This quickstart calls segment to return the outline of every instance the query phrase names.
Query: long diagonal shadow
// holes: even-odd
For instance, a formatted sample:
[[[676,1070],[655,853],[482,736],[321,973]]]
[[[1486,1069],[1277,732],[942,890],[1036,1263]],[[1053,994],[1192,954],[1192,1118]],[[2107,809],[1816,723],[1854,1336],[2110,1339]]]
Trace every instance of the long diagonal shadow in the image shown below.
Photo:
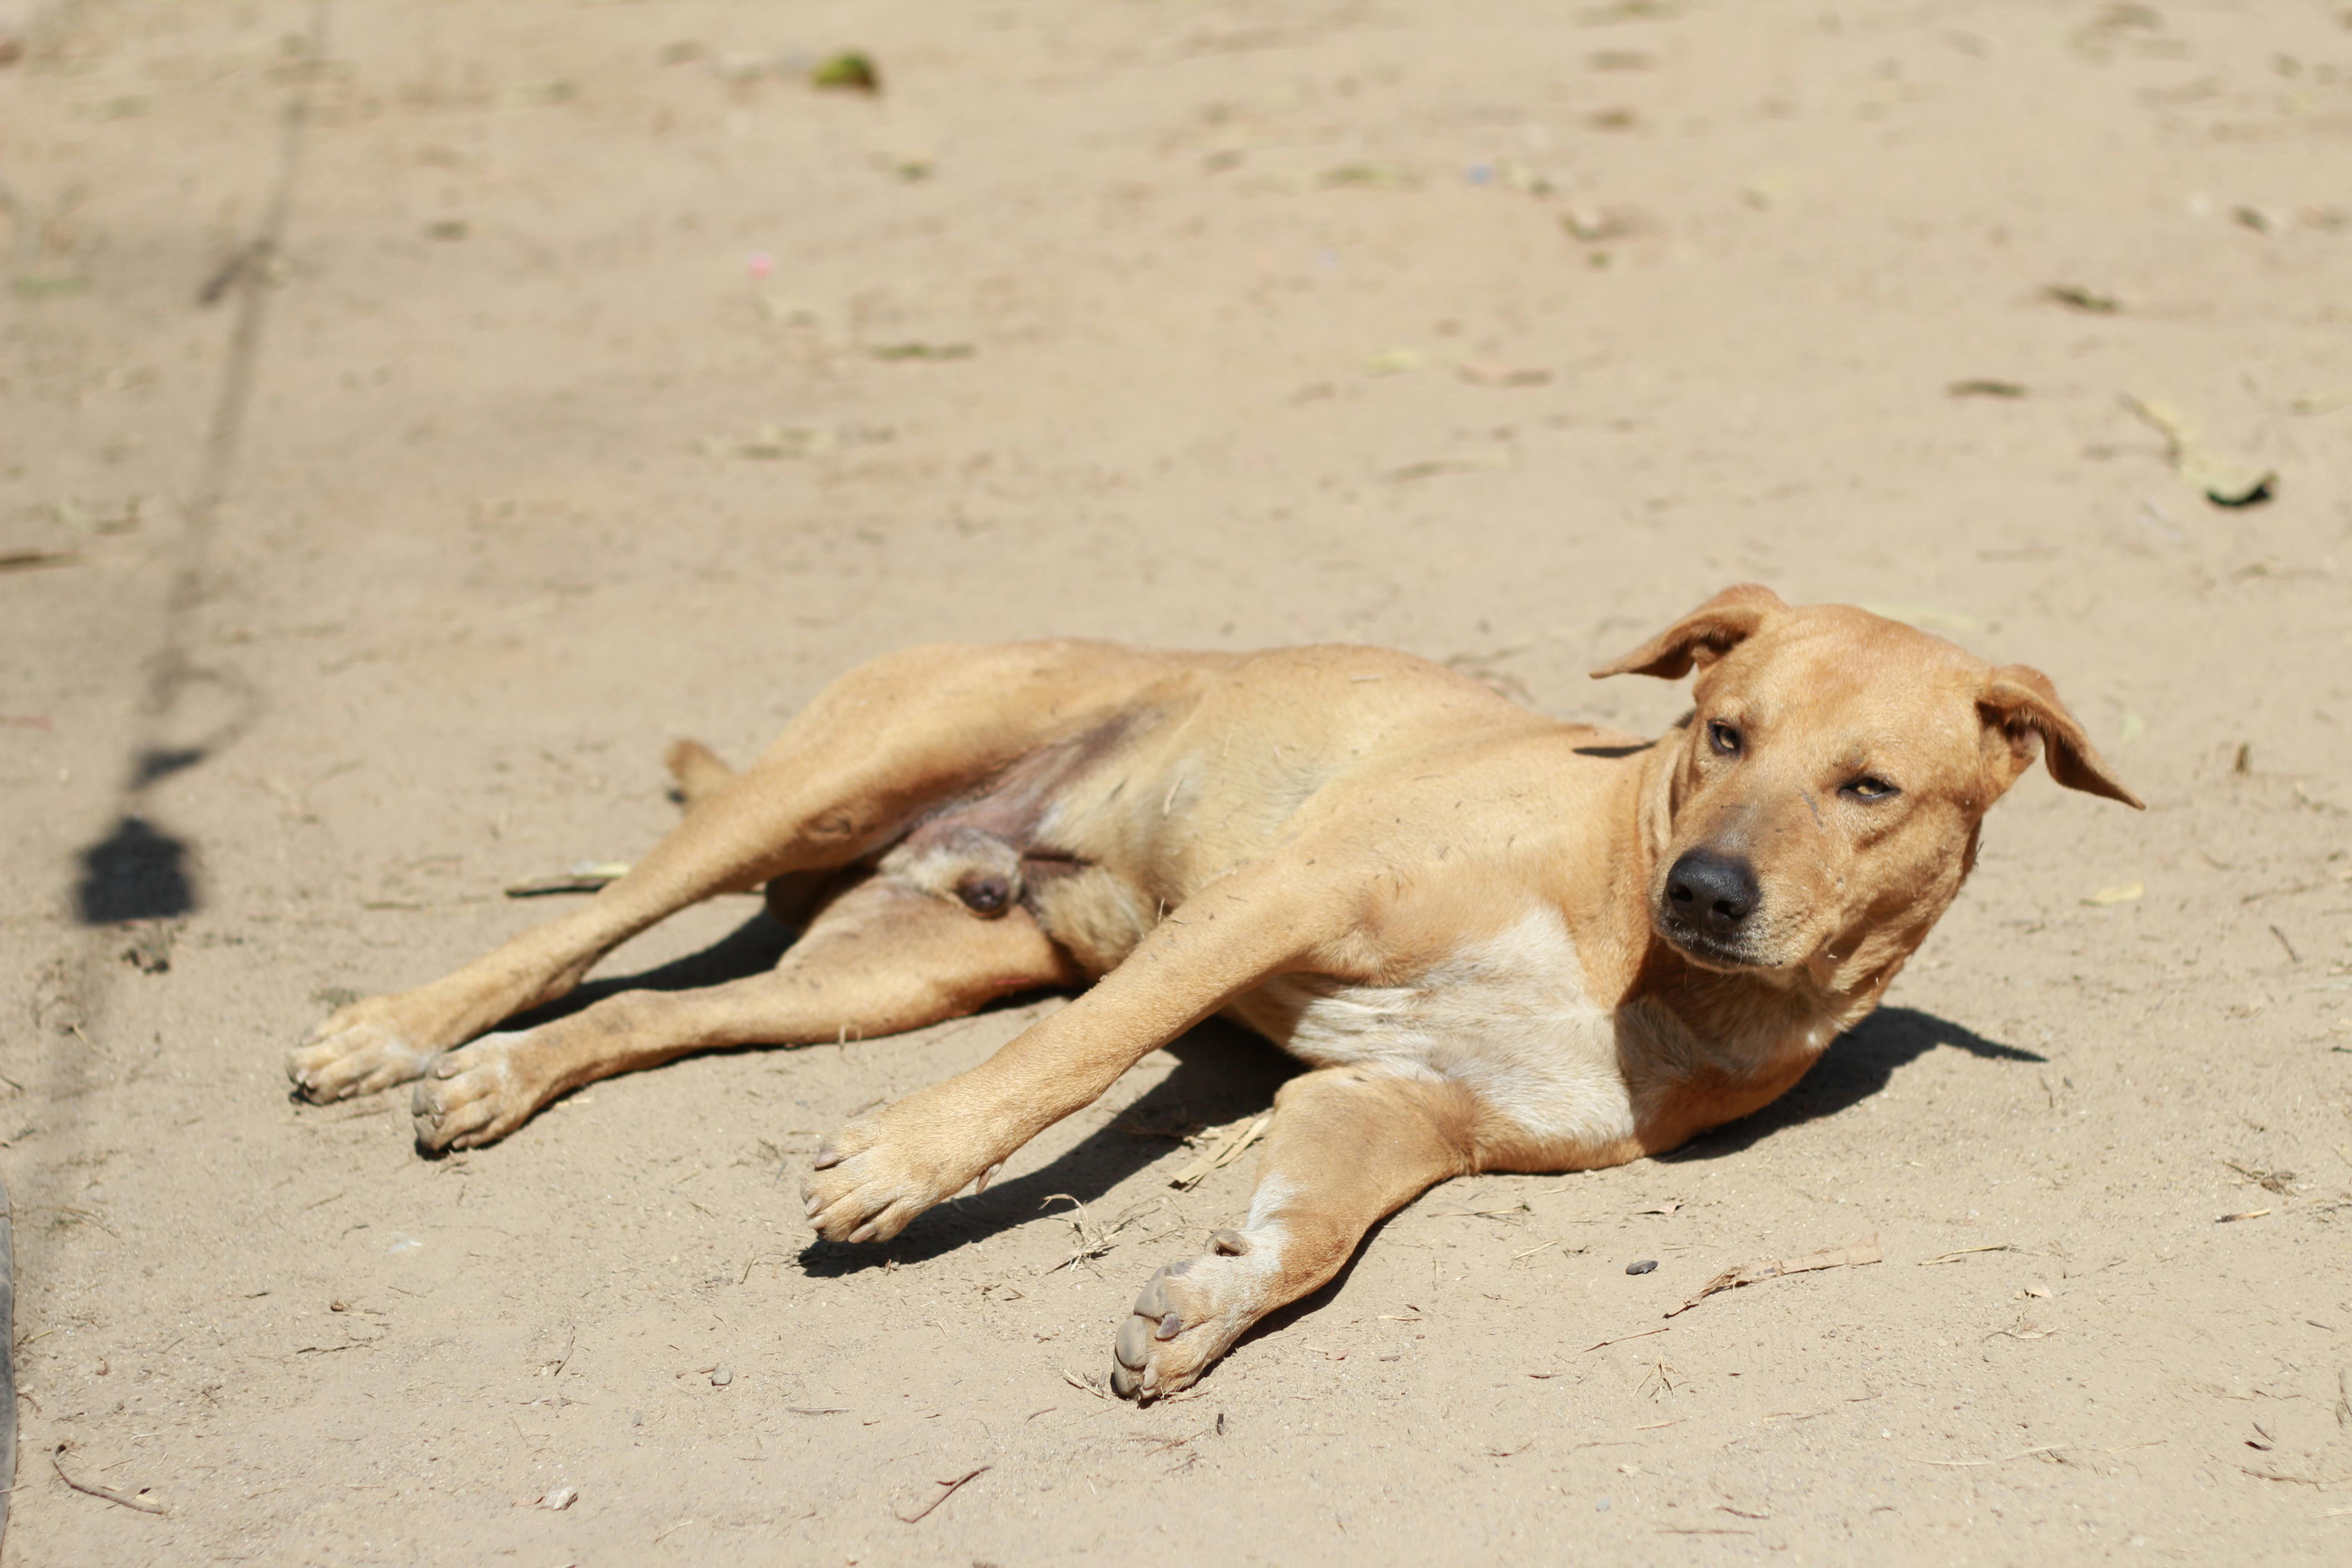
[[[282,101],[278,166],[258,227],[236,267],[202,290],[199,303],[211,304],[236,287],[236,307],[195,486],[180,509],[182,524],[133,726],[131,763],[117,793],[115,820],[104,835],[80,850],[73,902],[85,935],[65,957],[62,989],[84,1016],[49,1059],[47,1084],[52,1105],[65,1108],[48,1131],[85,1152],[91,1125],[83,1096],[103,1055],[90,1046],[109,1010],[115,971],[110,962],[121,922],[185,916],[201,903],[200,859],[192,842],[150,819],[152,786],[236,741],[265,705],[258,688],[229,670],[204,668],[194,657],[215,542],[231,490],[257,375],[268,297],[265,265],[281,249],[293,205],[311,97],[307,73]],[[0,1537],[4,1543],[17,1468],[16,1365],[11,1335],[0,1353]],[[233,700],[234,716],[194,743],[167,738],[186,717],[184,697],[199,683],[223,688]],[[299,40],[307,65],[326,66],[330,0],[311,0],[307,37]],[[73,1160],[51,1160],[37,1167],[29,1210],[45,1211]],[[13,1265],[0,1282],[13,1290]],[[9,1207],[5,1188],[0,1188],[0,1211]]]

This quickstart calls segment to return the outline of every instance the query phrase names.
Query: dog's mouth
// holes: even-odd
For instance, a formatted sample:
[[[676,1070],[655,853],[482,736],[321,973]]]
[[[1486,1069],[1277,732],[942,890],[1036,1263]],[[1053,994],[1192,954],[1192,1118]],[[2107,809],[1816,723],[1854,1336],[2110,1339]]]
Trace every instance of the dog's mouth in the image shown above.
[[[1657,909],[1653,924],[1660,936],[1684,954],[1704,967],[1723,972],[1754,971],[1777,967],[1753,951],[1752,945],[1740,935],[1727,936],[1706,931],[1680,917],[1669,904]]]

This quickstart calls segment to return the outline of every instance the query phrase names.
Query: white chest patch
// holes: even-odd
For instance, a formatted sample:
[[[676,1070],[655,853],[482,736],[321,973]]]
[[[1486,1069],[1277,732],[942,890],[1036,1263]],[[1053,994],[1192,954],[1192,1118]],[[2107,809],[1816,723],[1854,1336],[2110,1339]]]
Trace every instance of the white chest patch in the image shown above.
[[[1230,1014],[1317,1067],[1358,1064],[1452,1079],[1471,1089],[1492,1113],[1507,1118],[1537,1137],[1597,1147],[1632,1135],[1635,1121],[1617,1061],[1614,1020],[1588,999],[1573,941],[1557,913],[1538,910],[1493,938],[1465,946],[1407,986],[1357,986],[1310,975],[1284,976],[1234,1000]]]

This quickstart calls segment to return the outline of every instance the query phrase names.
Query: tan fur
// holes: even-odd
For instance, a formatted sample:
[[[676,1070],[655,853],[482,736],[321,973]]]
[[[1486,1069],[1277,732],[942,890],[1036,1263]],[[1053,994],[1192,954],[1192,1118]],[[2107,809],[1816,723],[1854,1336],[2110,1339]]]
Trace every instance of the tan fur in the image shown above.
[[[1143,1398],[1186,1386],[1255,1321],[1329,1279],[1371,1224],[1434,1183],[1468,1171],[1591,1168],[1657,1152],[1770,1101],[1874,1005],[1962,884],[1983,813],[2044,748],[2059,783],[2134,804],[2038,671],[1990,666],[1946,642],[1850,607],[1790,608],[1765,588],[1732,588],[1601,673],[1698,674],[1692,717],[1654,743],[1533,715],[1457,674],[1402,654],[1339,646],[1238,655],[1151,653],[1087,642],[916,649],[863,667],[827,690],[742,774],[692,742],[669,755],[688,811],[680,826],[596,900],[429,986],[341,1009],[289,1058],[299,1091],[321,1102],[411,1079],[418,1144],[432,1152],[494,1142],[566,1089],[701,1048],[898,1031],[967,1013],[1011,989],[1094,983],[978,1067],[845,1126],[820,1152],[807,1186],[807,1214],[826,1239],[884,1240],[1100,1094],[1140,1057],[1223,1010],[1315,1064],[1280,1095],[1248,1223],[1151,1279],[1115,1343],[1114,1385]],[[695,993],[625,994],[526,1033],[485,1034],[516,1011],[562,996],[614,945],[689,901],[764,882],[780,917],[808,927],[772,974]],[[1670,886],[1687,851],[1738,857],[1760,891],[1728,935],[1678,925]]]

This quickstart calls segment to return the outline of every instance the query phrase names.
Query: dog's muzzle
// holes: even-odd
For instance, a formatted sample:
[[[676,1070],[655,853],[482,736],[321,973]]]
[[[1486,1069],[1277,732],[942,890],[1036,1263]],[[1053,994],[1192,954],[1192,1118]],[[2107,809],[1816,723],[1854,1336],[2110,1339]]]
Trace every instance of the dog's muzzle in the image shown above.
[[[1748,967],[1757,962],[1748,951],[1749,922],[1763,900],[1752,867],[1744,858],[1705,847],[1685,852],[1670,868],[1655,914],[1662,935],[1693,956],[1714,965]]]

